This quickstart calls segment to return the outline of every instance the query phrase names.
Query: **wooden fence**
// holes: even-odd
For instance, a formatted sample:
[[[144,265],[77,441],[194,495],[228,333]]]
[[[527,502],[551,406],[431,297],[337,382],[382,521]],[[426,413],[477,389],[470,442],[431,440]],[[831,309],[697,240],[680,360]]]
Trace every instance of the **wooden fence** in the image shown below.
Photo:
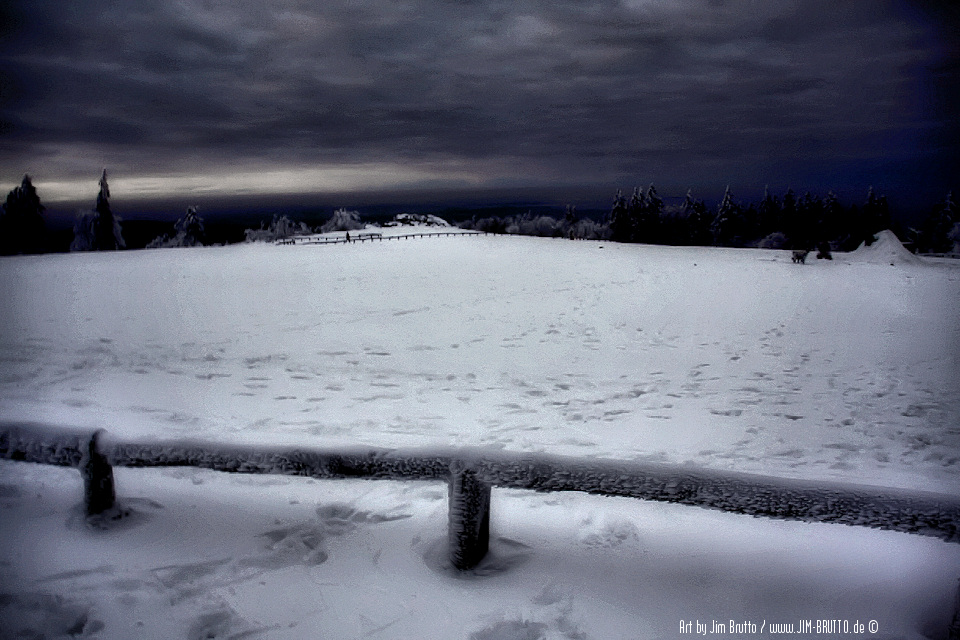
[[[960,542],[960,499],[955,496],[805,480],[786,479],[683,466],[478,449],[383,449],[360,447],[351,449],[279,448],[184,441],[120,442],[103,430],[82,432],[35,424],[0,424],[0,458],[78,468],[84,481],[84,503],[90,516],[115,507],[113,467],[191,466],[236,473],[277,474],[323,478],[358,478],[444,481],[448,483],[450,560],[457,569],[472,569],[488,552],[491,487],[500,487],[541,491],[574,491],[676,503],[756,516],[862,526],[933,536],[955,543]]]
[[[361,232],[351,236],[320,238],[313,236],[295,236],[279,240],[276,244],[289,245],[305,244],[316,245],[373,242],[373,241],[396,240],[427,237],[474,236],[487,235],[486,232],[470,231],[454,231],[432,232],[426,231],[396,235],[384,235],[380,233]]]

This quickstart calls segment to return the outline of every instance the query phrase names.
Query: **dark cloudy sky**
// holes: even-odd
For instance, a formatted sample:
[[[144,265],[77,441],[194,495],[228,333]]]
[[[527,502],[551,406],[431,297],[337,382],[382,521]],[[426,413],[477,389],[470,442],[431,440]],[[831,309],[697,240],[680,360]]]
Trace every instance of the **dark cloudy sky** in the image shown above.
[[[939,192],[958,185],[957,10],[933,1],[829,0],[412,1],[300,0],[32,0],[3,4],[0,52],[0,187],[7,189],[29,171],[45,200],[78,199],[94,195],[101,168],[109,168],[114,197],[277,192],[387,192],[398,188],[475,189],[490,187],[624,187],[655,182],[662,193],[712,192],[730,183],[734,189],[865,190],[870,183],[888,191]]]

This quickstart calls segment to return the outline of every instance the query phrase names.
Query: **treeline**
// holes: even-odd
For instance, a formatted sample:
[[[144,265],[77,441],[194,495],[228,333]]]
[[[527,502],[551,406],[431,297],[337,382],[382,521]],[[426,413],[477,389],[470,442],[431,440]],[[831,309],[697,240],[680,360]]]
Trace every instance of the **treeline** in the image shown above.
[[[823,197],[808,192],[799,197],[789,188],[781,197],[766,190],[761,201],[744,203],[736,199],[728,186],[719,203],[709,207],[689,191],[681,205],[666,206],[653,185],[644,190],[636,188],[629,198],[618,190],[608,213],[597,218],[578,215],[575,206],[567,206],[562,217],[530,213],[518,215],[475,217],[458,225],[463,228],[495,233],[656,244],[771,248],[852,250],[865,241],[868,245],[879,230],[892,229],[910,250],[922,253],[954,254],[960,241],[960,216],[951,193],[932,207],[918,227],[901,227],[894,223],[886,197],[869,189],[863,202],[844,206],[832,192]],[[21,184],[9,193],[0,213],[0,255],[39,253],[55,250],[44,225],[44,208],[28,174],[24,176]],[[70,251],[100,251],[126,248],[121,219],[111,209],[106,169],[99,180],[99,189],[93,209],[77,213]],[[271,241],[303,233],[353,230],[364,227],[358,212],[339,209],[318,230],[284,216],[275,216],[270,224],[246,230],[237,241]],[[191,207],[169,230],[137,245],[152,248],[202,246],[213,242],[196,207]]]
[[[99,188],[93,209],[79,211],[74,222],[72,237],[64,241],[61,234],[49,232],[44,217],[45,208],[29,175],[24,176],[20,185],[10,192],[0,210],[0,255],[33,254],[64,251],[108,251],[128,248],[123,220],[112,211],[106,169],[99,180]],[[240,228],[239,235],[233,230],[226,239],[223,230],[211,234],[197,207],[191,206],[174,224],[139,221],[130,221],[128,231],[133,229],[134,247],[155,248],[188,247],[203,246],[220,242],[244,242],[272,241],[298,234],[312,233],[316,231],[302,222],[291,220],[287,215],[275,215],[269,224],[260,223],[259,228]],[[362,228],[359,212],[339,209],[317,231],[324,232]],[[165,227],[171,230],[142,238],[143,234],[158,230]]]
[[[789,188],[781,197],[766,190],[762,201],[745,203],[738,201],[728,186],[722,199],[714,206],[708,206],[689,191],[680,206],[666,206],[652,184],[645,191],[637,187],[628,199],[620,190],[616,193],[609,213],[598,220],[578,216],[575,207],[568,205],[562,218],[530,213],[512,216],[475,218],[461,223],[460,227],[495,233],[605,240],[629,243],[797,249],[810,249],[826,246],[834,250],[853,250],[862,243],[871,243],[878,230],[893,229],[905,244],[915,251],[926,253],[949,253],[960,240],[960,219],[950,193],[932,208],[920,227],[901,227],[893,221],[886,197],[869,189],[862,204],[843,205],[832,192],[822,197],[808,192],[799,197]]]
[[[25,174],[20,185],[8,194],[0,212],[0,255],[43,253],[56,250],[47,229],[43,214],[46,209],[42,204],[29,176]],[[99,189],[93,210],[78,212],[73,229],[73,238],[68,249],[73,251],[113,250],[122,249],[126,247],[121,230],[121,219],[112,212],[109,201],[110,196],[105,169],[99,181]]]

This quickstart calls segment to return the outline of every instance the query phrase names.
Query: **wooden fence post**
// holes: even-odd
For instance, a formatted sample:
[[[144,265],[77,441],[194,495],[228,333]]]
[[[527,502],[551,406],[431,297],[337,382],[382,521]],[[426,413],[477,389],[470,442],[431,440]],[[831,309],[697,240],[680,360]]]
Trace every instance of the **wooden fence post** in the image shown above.
[[[451,467],[451,476],[449,486],[449,520],[448,535],[450,559],[454,567],[460,570],[466,570],[475,567],[487,553],[489,546],[489,529],[491,486],[478,478],[475,471],[467,468],[460,461],[455,461]]]
[[[104,430],[98,430],[92,435],[79,465],[79,469],[84,481],[84,497],[87,516],[99,514],[113,507],[115,503],[115,487],[112,467],[106,458],[99,452],[98,441]]]

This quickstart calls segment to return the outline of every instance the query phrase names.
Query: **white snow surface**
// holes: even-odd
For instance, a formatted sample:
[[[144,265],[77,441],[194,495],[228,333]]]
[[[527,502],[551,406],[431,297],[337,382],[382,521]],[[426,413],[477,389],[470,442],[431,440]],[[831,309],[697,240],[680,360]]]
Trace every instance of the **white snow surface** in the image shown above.
[[[450,223],[442,218],[432,214],[418,214],[402,213],[395,216],[393,220],[382,226],[387,227],[392,227],[396,226],[407,227],[451,227]]]
[[[117,439],[188,438],[226,443],[336,447],[472,447],[666,463],[951,494],[960,491],[960,267],[913,257],[888,233],[870,247],[797,266],[781,251],[660,247],[516,237],[466,236],[355,244],[287,246],[258,245],[0,258],[0,419],[106,429]],[[477,571],[461,576],[445,568],[446,486],[429,482],[355,481],[233,475],[195,469],[116,469],[119,499],[134,515],[106,530],[88,528],[80,516],[81,479],[75,470],[3,461],[0,473],[0,628],[49,637],[473,638],[659,638],[680,636],[680,621],[796,623],[803,619],[876,620],[883,638],[944,637],[960,575],[960,546],[917,536],[834,525],[775,521],[629,499],[495,489],[490,557]]]

